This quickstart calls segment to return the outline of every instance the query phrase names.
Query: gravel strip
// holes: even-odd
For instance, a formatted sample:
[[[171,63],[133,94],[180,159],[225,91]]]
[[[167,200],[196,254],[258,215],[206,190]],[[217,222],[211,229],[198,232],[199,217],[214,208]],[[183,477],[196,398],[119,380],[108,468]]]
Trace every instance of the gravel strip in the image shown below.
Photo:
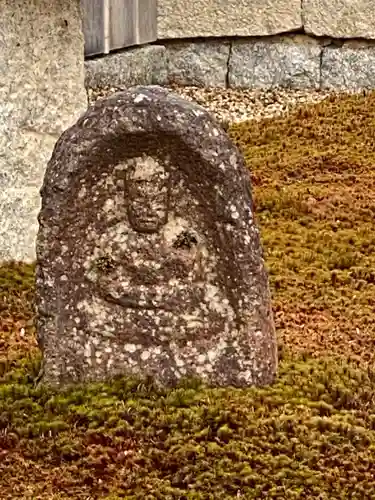
[[[291,111],[294,108],[307,104],[311,104],[319,102],[334,94],[338,96],[339,92],[326,91],[279,89],[266,90],[234,89],[224,89],[189,87],[167,87],[171,90],[188,99],[196,102],[212,112],[221,123],[226,124],[254,119],[259,120],[265,118],[280,116]],[[89,101],[91,105],[97,100],[108,96],[118,91],[125,90],[125,88],[118,88],[111,87],[99,89],[88,89]]]

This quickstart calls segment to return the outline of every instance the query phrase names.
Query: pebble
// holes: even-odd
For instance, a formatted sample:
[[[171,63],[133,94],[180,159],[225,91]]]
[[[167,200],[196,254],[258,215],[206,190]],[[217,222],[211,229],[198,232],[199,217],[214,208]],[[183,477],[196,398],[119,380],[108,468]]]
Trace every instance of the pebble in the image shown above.
[[[310,90],[299,90],[279,88],[274,88],[269,90],[253,89],[235,89],[188,87],[176,87],[166,87],[190,101],[194,101],[208,110],[223,124],[227,124],[250,120],[260,120],[266,118],[281,116],[289,112],[294,108],[304,105],[317,103],[333,95],[338,95],[342,93],[332,91]],[[107,87],[99,89],[88,89],[89,104],[93,104],[96,100],[104,98],[119,91],[127,89],[123,87]]]

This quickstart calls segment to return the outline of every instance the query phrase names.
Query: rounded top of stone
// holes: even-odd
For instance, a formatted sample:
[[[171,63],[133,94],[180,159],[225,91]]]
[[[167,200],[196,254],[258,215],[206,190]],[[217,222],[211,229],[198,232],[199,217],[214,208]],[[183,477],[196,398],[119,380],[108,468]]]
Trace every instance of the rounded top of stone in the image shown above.
[[[100,167],[106,168],[134,155],[134,151],[139,144],[139,151],[153,141],[167,154],[178,149],[184,152],[184,168],[188,168],[188,157],[190,153],[208,168],[200,174],[204,176],[210,172],[220,173],[221,178],[229,176],[235,184],[233,177],[234,171],[245,173],[244,161],[238,150],[220,124],[203,107],[159,86],[151,85],[133,87],[125,91],[119,92],[105,99],[98,101],[86,111],[75,124],[64,132],[56,143],[53,154],[48,164],[41,193],[43,197],[52,189],[55,194],[68,188],[74,178],[87,170]]]

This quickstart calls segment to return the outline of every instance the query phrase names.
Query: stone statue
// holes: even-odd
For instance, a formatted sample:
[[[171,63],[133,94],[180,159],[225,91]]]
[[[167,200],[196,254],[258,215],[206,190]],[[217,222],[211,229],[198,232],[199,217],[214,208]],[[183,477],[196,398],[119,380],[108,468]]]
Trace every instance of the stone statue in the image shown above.
[[[161,385],[174,385],[185,376],[197,376],[211,384],[240,386],[271,383],[277,368],[276,345],[267,278],[257,229],[253,219],[250,183],[243,159],[227,135],[202,108],[186,101],[157,86],[135,88],[98,103],[59,139],[47,170],[43,188],[37,251],[38,333],[44,356],[43,380],[55,384],[100,379],[117,374],[152,377]]]

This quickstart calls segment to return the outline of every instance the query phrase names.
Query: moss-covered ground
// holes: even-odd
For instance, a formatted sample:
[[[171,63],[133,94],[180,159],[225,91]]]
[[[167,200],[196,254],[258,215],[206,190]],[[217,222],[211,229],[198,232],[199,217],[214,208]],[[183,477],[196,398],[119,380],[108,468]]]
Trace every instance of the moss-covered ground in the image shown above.
[[[375,331],[373,324],[375,313],[375,93],[366,95],[336,98],[298,110],[288,117],[234,125],[229,131],[243,151],[252,174],[255,204],[270,276],[281,357],[278,380],[271,388],[239,390],[206,388],[196,383],[165,392],[123,378],[58,394],[35,386],[34,379],[40,365],[33,324],[33,266],[5,263],[0,269],[0,498],[61,499],[240,499],[375,499]]]

